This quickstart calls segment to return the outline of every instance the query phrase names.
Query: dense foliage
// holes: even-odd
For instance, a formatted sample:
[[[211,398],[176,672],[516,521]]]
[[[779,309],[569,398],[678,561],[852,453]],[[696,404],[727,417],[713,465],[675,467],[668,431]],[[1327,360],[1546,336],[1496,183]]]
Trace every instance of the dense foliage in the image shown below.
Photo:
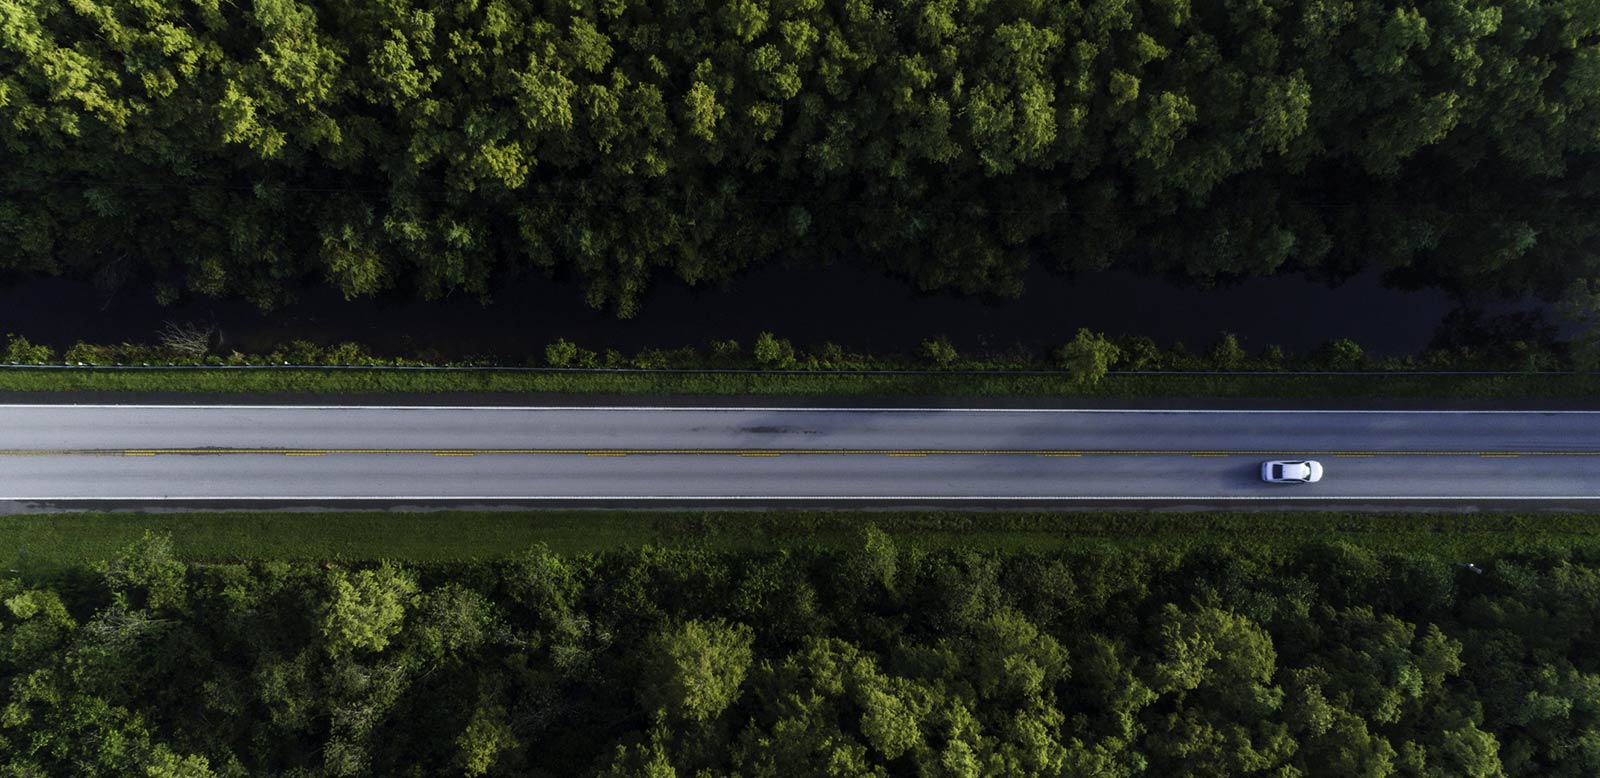
[[[1226,550],[1018,554],[906,551],[870,529],[855,550],[726,554],[652,550],[566,558],[539,547],[509,562],[471,566],[184,565],[161,537],[150,536],[93,574],[47,584],[0,580],[0,772],[9,775],[405,775],[790,776],[794,775],[1043,776],[1586,776],[1600,768],[1600,561],[1569,553],[1476,560],[1477,566],[1318,544],[1284,555]]]
[[[1475,290],[1555,293],[1594,267],[1595,211],[1600,202],[1600,12],[1591,0],[1068,0],[548,0],[259,0],[237,3],[136,0],[8,0],[0,3],[0,265],[12,272],[73,272],[113,286],[133,277],[159,280],[160,293],[239,294],[270,307],[302,280],[324,280],[355,296],[395,287],[430,295],[489,292],[498,273],[575,272],[588,280],[590,301],[629,315],[657,271],[691,282],[720,280],[757,261],[842,257],[875,262],[930,288],[1009,293],[1034,256],[1068,268],[1125,267],[1205,280],[1305,268],[1334,277],[1368,265],[1400,270],[1401,280]]]
[[[59,354],[51,347],[11,333],[0,346],[0,365],[143,366],[337,366],[392,367],[466,366],[574,369],[832,371],[869,370],[1059,370],[1092,384],[1112,371],[1547,371],[1600,369],[1599,353],[1557,341],[1555,328],[1527,313],[1496,317],[1449,316],[1425,352],[1377,358],[1349,339],[1334,339],[1306,353],[1292,353],[1270,344],[1253,352],[1245,349],[1237,335],[1224,332],[1197,353],[1180,341],[1163,348],[1149,337],[1132,335],[1113,338],[1081,328],[1073,340],[1044,354],[1018,344],[1002,351],[962,353],[943,335],[923,340],[912,353],[859,353],[829,341],[802,348],[769,332],[759,332],[748,350],[736,339],[713,340],[704,348],[642,349],[628,355],[617,349],[593,350],[561,338],[545,346],[541,354],[446,355],[433,351],[411,355],[376,355],[354,341],[327,345],[297,339],[262,353],[222,352],[206,330],[173,326],[153,344],[74,344]]]

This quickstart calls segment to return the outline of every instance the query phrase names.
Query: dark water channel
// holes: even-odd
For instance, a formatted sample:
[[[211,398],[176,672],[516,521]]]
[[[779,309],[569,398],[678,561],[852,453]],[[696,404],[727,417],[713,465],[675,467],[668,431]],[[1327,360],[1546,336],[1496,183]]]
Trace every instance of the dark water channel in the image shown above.
[[[952,295],[919,295],[908,284],[864,268],[839,266],[828,268],[760,268],[725,289],[688,287],[670,279],[655,284],[632,321],[586,306],[579,283],[532,279],[506,286],[488,306],[464,297],[424,303],[396,296],[347,302],[326,290],[307,291],[296,304],[265,314],[241,300],[187,299],[163,308],[144,287],[106,295],[85,282],[45,278],[0,288],[0,332],[15,333],[62,348],[74,342],[152,342],[165,321],[196,321],[218,325],[226,348],[254,353],[298,337],[322,343],[357,341],[378,354],[448,357],[494,355],[512,362],[540,353],[553,338],[564,337],[591,348],[616,348],[630,353],[642,348],[695,345],[730,336],[747,345],[760,330],[769,330],[804,347],[829,340],[860,351],[905,352],[930,335],[945,334],[962,350],[999,350],[1017,344],[1038,348],[1061,344],[1081,326],[1113,334],[1146,334],[1165,344],[1180,340],[1194,348],[1205,346],[1224,330],[1238,334],[1250,350],[1274,343],[1292,351],[1306,351],[1331,338],[1349,337],[1376,354],[1405,354],[1423,350],[1455,302],[1440,290],[1404,291],[1384,287],[1377,273],[1363,274],[1333,288],[1295,276],[1251,280],[1207,290],[1113,272],[1066,277],[1037,269],[1028,275],[1022,298],[997,302]]]

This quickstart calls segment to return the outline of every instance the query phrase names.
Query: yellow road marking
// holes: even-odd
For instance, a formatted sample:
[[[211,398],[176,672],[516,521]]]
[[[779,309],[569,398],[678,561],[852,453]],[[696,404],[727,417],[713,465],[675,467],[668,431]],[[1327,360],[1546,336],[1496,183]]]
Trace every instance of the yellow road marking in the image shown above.
[[[20,449],[0,450],[0,456],[107,456],[206,455],[275,455],[298,456],[353,455],[422,455],[445,456],[506,455],[576,455],[617,457],[635,455],[730,456],[832,455],[837,456],[1019,456],[1072,457],[1095,456],[1171,456],[1216,457],[1238,456],[1287,457],[1329,456],[1343,458],[1428,456],[1527,457],[1600,457],[1600,451],[1487,451],[1465,450],[1414,451],[1200,450],[940,449],[620,449],[567,449],[545,448],[511,449],[383,449],[375,448],[321,449],[253,448],[212,448],[194,449],[174,448],[170,449]]]
[[[1522,455],[1515,453],[1481,453],[1479,456],[1483,458],[1516,458]]]

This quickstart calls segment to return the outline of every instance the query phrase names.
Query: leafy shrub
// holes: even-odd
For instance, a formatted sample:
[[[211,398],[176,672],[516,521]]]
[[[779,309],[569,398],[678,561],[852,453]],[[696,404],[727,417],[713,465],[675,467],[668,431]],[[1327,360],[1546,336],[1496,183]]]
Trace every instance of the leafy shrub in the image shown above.
[[[1212,368],[1206,359],[1192,352],[1184,341],[1180,340],[1174,342],[1164,356],[1162,369],[1171,370],[1208,370]]]
[[[1573,281],[1557,304],[1557,311],[1562,318],[1578,327],[1578,332],[1569,345],[1569,354],[1576,369],[1586,371],[1600,370],[1600,279],[1579,279]]]
[[[155,286],[154,295],[156,302],[163,307],[169,306],[174,304],[178,301],[180,294],[179,290],[175,287],[166,283],[157,283]]]
[[[1056,350],[1055,356],[1058,366],[1070,372],[1077,383],[1097,384],[1108,372],[1110,367],[1120,356],[1121,350],[1102,335],[1080,327],[1073,341]]]
[[[1516,369],[1526,372],[1541,372],[1559,370],[1561,366],[1561,360],[1557,355],[1535,343],[1530,343],[1523,341],[1517,341],[1512,344],[1512,350],[1519,357]]]
[[[742,359],[742,349],[740,343],[733,339],[711,341],[710,347],[710,359],[714,365],[725,367],[736,366]]]
[[[1447,314],[1437,327],[1428,345],[1428,350],[1444,350],[1457,356],[1449,362],[1452,369],[1508,369],[1534,371],[1557,369],[1561,362],[1559,354],[1562,349],[1559,330],[1546,320],[1541,312],[1521,311],[1490,315],[1476,309],[1458,307]]]
[[[318,345],[306,340],[293,340],[272,354],[272,361],[276,363],[286,362],[292,365],[316,365],[323,364],[325,357],[325,351]]]
[[[8,335],[8,341],[5,353],[5,362],[13,364],[46,364],[54,361],[54,352],[50,347],[42,344],[34,344],[22,336]]]
[[[95,347],[80,341],[68,348],[63,358],[67,364],[96,364],[98,356]]]
[[[1260,358],[1263,369],[1276,370],[1280,370],[1284,368],[1287,362],[1287,358],[1282,348],[1276,345],[1270,345],[1263,350]]]
[[[761,332],[758,336],[753,349],[755,359],[761,366],[769,368],[784,369],[793,367],[796,361],[794,348],[788,340],[776,338],[771,332]]]
[[[1209,358],[1213,366],[1222,370],[1232,370],[1242,366],[1248,356],[1233,333],[1223,333],[1219,339],[1212,347],[1209,354]]]
[[[1318,352],[1318,361],[1324,366],[1333,370],[1354,370],[1363,367],[1367,361],[1366,354],[1359,345],[1348,339],[1341,338],[1325,344]]]
[[[831,342],[825,342],[817,350],[815,357],[820,366],[826,369],[837,369],[845,366],[846,356],[841,345]]]
[[[669,367],[669,353],[662,350],[656,349],[645,349],[636,354],[632,362],[634,368],[641,369],[663,369]]]
[[[161,354],[151,347],[126,343],[105,345],[89,344],[80,342],[69,348],[62,360],[70,364],[82,363],[86,365],[107,366],[153,360],[160,361],[175,361],[179,364],[191,364],[196,361],[192,356],[176,360],[172,360],[170,356]]]
[[[1121,339],[1119,346],[1125,368],[1131,370],[1160,370],[1164,363],[1164,355],[1153,340],[1146,336],[1129,336]]]
[[[578,356],[579,348],[573,343],[562,338],[558,338],[555,342],[548,345],[545,350],[545,361],[548,366],[558,368],[571,367]]]
[[[369,365],[379,361],[365,354],[362,346],[352,342],[345,342],[328,349],[324,357],[324,364],[333,365]]]
[[[941,368],[948,367],[958,360],[958,353],[946,336],[941,335],[936,338],[925,340],[921,343],[918,352],[919,356]]]

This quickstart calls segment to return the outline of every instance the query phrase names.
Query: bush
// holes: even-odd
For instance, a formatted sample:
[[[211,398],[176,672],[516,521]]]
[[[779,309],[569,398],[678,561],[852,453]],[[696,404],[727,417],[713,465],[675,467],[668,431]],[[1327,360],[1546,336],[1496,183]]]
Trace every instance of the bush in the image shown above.
[[[1219,339],[1212,347],[1209,353],[1210,360],[1214,367],[1221,370],[1232,370],[1242,366],[1248,356],[1233,333],[1223,333]]]
[[[665,367],[674,368],[698,368],[704,366],[705,360],[700,351],[692,345],[678,348],[658,350]]]
[[[1337,339],[1326,344],[1319,350],[1318,361],[1329,369],[1336,370],[1354,370],[1363,367],[1367,361],[1366,354],[1359,345],[1348,339]]]
[[[1438,326],[1428,346],[1428,350],[1446,350],[1463,356],[1450,364],[1450,369],[1485,369],[1539,371],[1557,368],[1561,347],[1558,329],[1546,321],[1542,313],[1525,311],[1488,315],[1478,310],[1458,307],[1449,313]]]
[[[1108,372],[1110,367],[1121,355],[1121,350],[1102,335],[1080,328],[1073,341],[1056,350],[1055,359],[1061,368],[1070,372],[1076,382],[1082,384],[1097,384]]]
[[[758,336],[754,346],[754,355],[756,362],[766,368],[784,369],[793,367],[796,361],[794,348],[788,340],[776,338],[771,332],[761,332]]]
[[[1151,338],[1144,336],[1129,336],[1121,339],[1120,349],[1126,370],[1152,370],[1159,369],[1163,366],[1164,360],[1162,352]]]
[[[713,364],[724,367],[736,366],[740,363],[742,356],[742,348],[737,340],[729,339],[710,342],[710,358]]]
[[[136,363],[153,359],[160,361],[173,361],[170,356],[157,355],[152,348],[125,343],[106,345],[89,344],[80,342],[69,348],[62,360],[70,364],[82,363],[86,365],[109,366],[120,364]],[[196,361],[192,356],[176,360],[178,364],[191,364]]]
[[[1561,362],[1558,356],[1536,343],[1530,343],[1523,341],[1517,341],[1512,344],[1512,350],[1518,357],[1517,369],[1526,372],[1540,372],[1553,371],[1561,369]]]
[[[282,347],[271,355],[271,362],[276,363],[287,362],[292,365],[316,365],[323,364],[325,353],[321,347],[314,343],[303,340],[294,340]]]
[[[1211,366],[1206,359],[1192,352],[1184,341],[1180,340],[1174,342],[1170,349],[1164,354],[1162,370],[1210,370]]]
[[[155,286],[154,295],[156,302],[163,307],[171,306],[177,302],[180,296],[180,291],[175,287],[166,283],[157,283]]]
[[[324,356],[324,364],[342,366],[369,365],[379,361],[365,354],[363,348],[358,343],[346,342],[337,345],[329,349]]]
[[[54,350],[44,344],[33,344],[25,338],[13,335],[8,335],[8,342],[5,353],[5,362],[13,364],[46,364],[54,361]]]
[[[545,361],[548,366],[558,368],[571,367],[578,356],[579,348],[573,343],[559,337],[555,342],[548,345],[545,350]]]
[[[925,340],[921,343],[918,352],[920,356],[938,367],[948,367],[958,360],[958,353],[946,336],[941,335],[936,338]]]
[[[1287,358],[1282,348],[1276,345],[1269,345],[1262,353],[1260,358],[1264,368],[1272,370],[1280,370],[1284,368],[1287,361]]]
[[[835,369],[843,367],[846,360],[846,356],[841,346],[832,342],[825,342],[817,351],[814,358],[824,369]]]
[[[633,359],[633,368],[642,369],[658,370],[669,367],[669,353],[662,350],[656,349],[646,349],[639,352]]]
[[[1236,335],[1224,333],[1202,354],[1191,354],[1181,341],[1163,352],[1150,337],[1125,335],[1113,343],[1103,336],[1081,328],[1073,341],[1048,353],[1056,368],[1068,371],[1080,382],[1093,384],[1113,367],[1137,371],[1318,370],[1347,371],[1477,370],[1546,372],[1562,370],[1568,363],[1567,344],[1521,339],[1479,349],[1463,345],[1433,349],[1416,356],[1373,358],[1348,339],[1328,342],[1303,357],[1288,356],[1279,346],[1269,346],[1253,357],[1245,351]],[[765,369],[809,370],[902,369],[930,363],[939,368],[1033,369],[1042,366],[1039,356],[1018,345],[1004,354],[963,358],[944,335],[920,342],[914,357],[847,353],[840,345],[828,341],[800,355],[789,341],[762,331],[749,355],[743,353],[737,340],[711,341],[706,352],[693,347],[642,350],[632,357],[612,348],[600,354],[559,338],[545,347],[543,358],[529,356],[522,364],[580,368],[652,369],[747,368],[754,364]],[[450,359],[436,350],[419,351],[416,357],[374,357],[354,342],[328,347],[298,339],[266,354],[220,353],[216,355],[186,354],[166,345],[77,343],[61,357],[67,365],[168,365],[419,366],[442,365],[494,367],[512,363],[491,354]],[[11,334],[5,348],[4,361],[14,364],[59,364],[50,348]]]
[[[95,347],[80,341],[68,348],[63,358],[67,364],[96,364],[98,355]]]

